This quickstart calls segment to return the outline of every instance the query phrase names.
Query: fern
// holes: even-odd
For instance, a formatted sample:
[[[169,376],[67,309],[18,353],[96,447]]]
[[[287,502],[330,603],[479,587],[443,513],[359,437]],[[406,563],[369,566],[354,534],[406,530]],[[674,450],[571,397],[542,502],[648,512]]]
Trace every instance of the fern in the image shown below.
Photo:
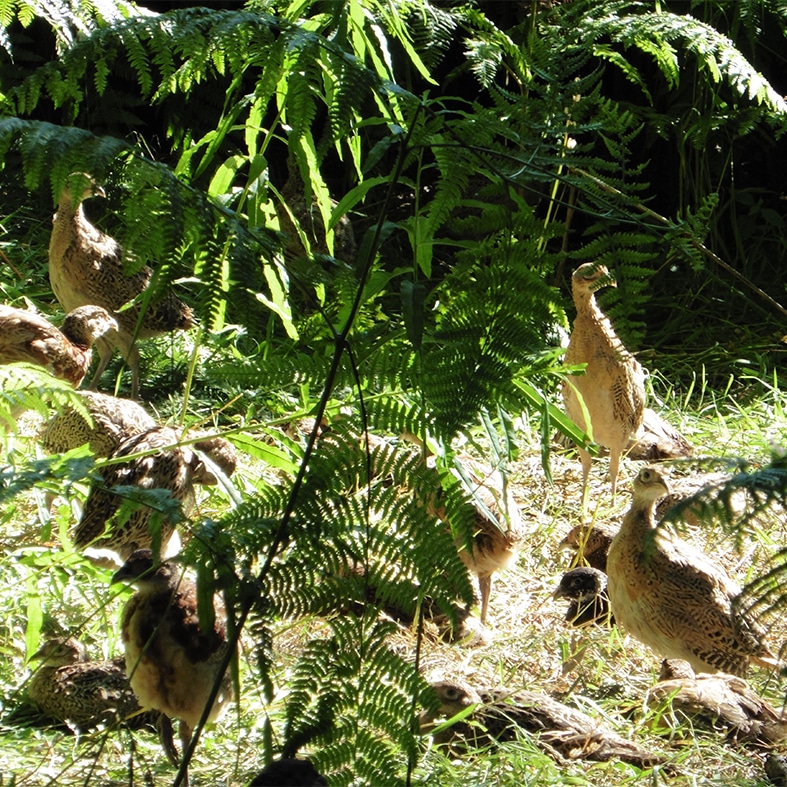
[[[393,630],[391,624],[350,618],[337,618],[330,622],[332,636],[310,642],[295,667],[288,704],[283,753],[289,757],[307,742],[319,743],[319,753],[313,757],[317,765],[332,771],[337,784],[350,784],[359,778],[369,784],[404,784],[404,773],[408,759],[414,759],[418,741],[414,733],[413,697],[426,693],[425,680],[407,663],[388,649],[387,640]],[[346,647],[349,642],[358,643],[354,649]]]

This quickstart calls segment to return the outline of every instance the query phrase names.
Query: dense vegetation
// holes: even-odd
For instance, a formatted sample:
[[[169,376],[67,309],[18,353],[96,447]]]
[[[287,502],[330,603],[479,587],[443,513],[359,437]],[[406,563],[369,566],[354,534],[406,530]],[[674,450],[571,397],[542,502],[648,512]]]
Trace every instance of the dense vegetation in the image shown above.
[[[651,389],[677,407],[701,389],[752,403],[768,386],[778,393],[784,317],[785,214],[785,10],[774,2],[630,2],[626,0],[508,3],[247,0],[243,3],[83,3],[0,0],[0,62],[2,182],[1,300],[59,315],[47,278],[46,251],[52,206],[70,172],[87,171],[107,186],[108,201],[87,203],[94,220],[121,241],[133,266],[153,265],[157,288],[173,287],[200,317],[197,330],[143,345],[142,397],[172,424],[207,424],[234,441],[247,464],[233,491],[213,491],[192,523],[185,555],[205,587],[222,589],[246,652],[242,672],[263,707],[287,687],[284,710],[246,727],[260,763],[276,752],[309,751],[338,784],[398,784],[422,778],[416,705],[431,700],[420,670],[420,638],[410,654],[392,647],[393,625],[377,618],[378,607],[394,601],[417,615],[428,597],[454,617],[473,591],[451,540],[471,537],[471,496],[450,469],[461,442],[508,474],[527,450],[539,457],[543,479],[554,475],[549,453],[554,428],[583,439],[557,408],[561,342],[570,321],[569,274],[579,262],[598,259],[614,271],[619,286],[601,301],[626,342],[653,372]],[[18,662],[58,622],[93,636],[116,625],[103,575],[70,549],[68,504],[49,514],[40,495],[45,489],[78,500],[95,465],[88,453],[36,459],[32,442],[10,439],[2,481],[7,577],[27,589],[1,628],[4,647]],[[10,423],[19,400],[44,412],[68,399],[68,390],[15,372],[4,376],[1,404]],[[284,672],[271,632],[317,619]],[[435,468],[394,440],[370,451],[365,434],[417,436],[436,458]],[[119,360],[103,378],[102,390],[128,391],[129,377]],[[452,533],[434,520],[426,501],[441,486]],[[783,495],[783,457],[771,464],[772,498]],[[766,438],[745,458],[766,462]],[[353,602],[366,606],[358,618],[343,614]],[[284,430],[307,416],[315,428]],[[348,560],[364,570],[347,575]],[[317,442],[320,423],[332,428]]]

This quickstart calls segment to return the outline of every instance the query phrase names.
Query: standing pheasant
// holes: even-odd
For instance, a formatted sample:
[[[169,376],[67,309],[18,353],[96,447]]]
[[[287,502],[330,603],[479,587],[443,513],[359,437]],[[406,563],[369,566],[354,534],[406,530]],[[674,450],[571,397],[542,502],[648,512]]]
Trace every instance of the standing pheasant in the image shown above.
[[[218,689],[207,717],[208,721],[215,720],[234,697],[230,672],[220,672],[229,648],[225,611],[218,598],[213,598],[214,612],[211,625],[204,625],[198,613],[198,592],[196,583],[184,577],[174,562],[157,563],[150,550],[139,550],[132,555],[113,577],[113,583],[124,582],[136,586],[136,592],[126,605],[123,613],[121,632],[130,684],[142,707],[158,710],[167,717],[180,719],[180,742],[186,747],[208,704],[215,684]],[[176,753],[163,733],[172,731],[160,726],[164,748],[174,765]]]
[[[586,364],[584,375],[575,376],[565,382],[562,391],[565,409],[571,420],[588,432],[596,443],[608,448],[610,453],[609,473],[614,497],[621,453],[642,424],[645,402],[644,374],[641,366],[616,335],[610,322],[597,305],[594,294],[597,289],[611,283],[608,268],[595,263],[587,263],[578,267],[572,278],[572,293],[577,312],[564,361],[566,365]],[[587,450],[578,447],[583,470],[583,484],[582,503],[584,512],[591,458]]]
[[[88,303],[98,304],[111,312],[118,325],[118,331],[96,343],[101,360],[90,385],[94,387],[110,361],[113,351],[117,348],[132,371],[132,398],[138,398],[140,377],[139,352],[135,344],[137,338],[151,338],[177,329],[186,330],[194,324],[191,308],[170,292],[148,305],[144,313],[139,305],[123,308],[147,290],[153,278],[153,271],[147,266],[128,276],[124,270],[122,249],[115,239],[96,228],[86,217],[82,205],[84,199],[105,194],[86,174],[74,173],[69,178],[60,196],[49,245],[49,277],[53,292],[64,309],[70,310]]]
[[[470,494],[475,511],[473,527],[472,552],[467,549],[465,543],[457,542],[460,558],[467,568],[477,577],[480,597],[480,619],[482,624],[486,624],[491,593],[493,573],[515,563],[525,534],[525,526],[518,506],[508,486],[502,482],[502,477],[490,467],[484,467],[467,459],[462,461],[457,457],[455,461],[456,473],[466,491]],[[438,500],[429,502],[430,509],[439,519],[446,521],[447,516],[445,506]]]
[[[669,483],[658,469],[650,467],[641,470],[634,481],[633,501],[610,547],[607,559],[608,591],[612,611],[618,624],[657,653],[666,657],[686,660],[696,672],[725,672],[743,677],[751,661],[771,668],[777,665],[777,661],[764,642],[764,634],[754,622],[747,619],[735,605],[741,591],[721,567],[696,548],[656,524],[655,509],[658,499],[670,493]]]

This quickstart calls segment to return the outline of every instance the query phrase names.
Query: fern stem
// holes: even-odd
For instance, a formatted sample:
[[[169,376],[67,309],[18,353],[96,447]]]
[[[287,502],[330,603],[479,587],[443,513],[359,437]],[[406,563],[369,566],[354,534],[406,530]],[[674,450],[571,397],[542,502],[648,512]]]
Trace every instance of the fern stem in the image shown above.
[[[182,759],[172,787],[178,787],[183,783],[189,763],[220,689],[221,679],[235,656],[240,635],[259,593],[257,588],[261,587],[287,533],[298,496],[303,485],[310,459],[315,447],[321,422],[328,405],[338,372],[341,360],[348,347],[347,337],[361,304],[364,287],[379,245],[395,186],[401,174],[418,115],[423,107],[419,103],[402,146],[383,203],[372,241],[368,247],[367,257],[359,276],[359,282],[355,298],[342,331],[336,335],[336,345],[321,396],[316,409],[313,427],[277,529],[258,575],[254,592],[245,594],[242,599],[237,619],[227,621],[233,624],[227,638],[228,648],[216,673],[217,676],[191,740],[182,755]]]

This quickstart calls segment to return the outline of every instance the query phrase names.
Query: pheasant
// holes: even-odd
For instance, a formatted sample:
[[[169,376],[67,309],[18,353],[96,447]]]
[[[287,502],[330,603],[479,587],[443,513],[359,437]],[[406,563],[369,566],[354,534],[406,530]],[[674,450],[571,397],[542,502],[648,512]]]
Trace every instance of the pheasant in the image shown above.
[[[612,530],[607,526],[596,522],[591,525],[575,525],[560,543],[559,548],[576,550],[578,556],[574,561],[582,561],[592,568],[606,573],[607,553],[617,530]]]
[[[596,290],[610,282],[608,268],[595,263],[587,263],[578,267],[572,276],[572,293],[577,312],[564,361],[566,365],[586,364],[584,375],[575,376],[563,384],[562,393],[566,414],[578,425],[591,435],[595,442],[609,449],[610,457],[609,471],[613,498],[615,494],[621,454],[642,423],[645,404],[644,374],[641,366],[616,335],[610,322],[597,305],[594,294]],[[582,508],[584,512],[591,461],[590,452],[578,446],[583,472]]]
[[[228,651],[225,611],[218,598],[213,598],[214,612],[212,627],[202,627],[198,613],[198,588],[171,562],[156,563],[152,551],[144,549],[134,552],[112,578],[113,583],[124,582],[137,588],[134,595],[127,603],[122,614],[121,635],[125,650],[125,662],[131,686],[142,707],[158,710],[169,719],[179,719],[179,738],[185,750],[207,706],[215,685],[218,690],[207,718],[208,722],[216,720],[234,697],[230,672],[220,672]],[[170,741],[163,736],[172,730],[165,725],[160,728],[164,747],[173,764],[177,765],[177,755]],[[188,783],[187,772],[184,784]]]
[[[686,660],[698,673],[723,671],[743,677],[750,662],[770,667],[778,666],[778,662],[765,644],[763,632],[735,606],[740,590],[721,567],[696,548],[656,524],[654,513],[657,501],[671,491],[668,481],[657,468],[642,468],[634,481],[633,501],[611,545],[607,559],[608,591],[612,611],[618,624],[657,653],[666,657]]]
[[[115,451],[123,440],[156,427],[156,422],[141,405],[131,400],[116,397],[94,391],[80,391],[79,395],[92,421],[92,426],[82,412],[68,405],[44,425],[39,437],[42,447],[49,453],[64,453],[87,443],[96,457],[107,457]]]
[[[653,410],[647,407],[643,410],[643,420],[637,432],[631,437],[626,450],[627,456],[632,459],[647,461],[656,461],[675,458],[690,458],[693,454],[693,447],[686,438]]]
[[[216,480],[193,449],[187,445],[179,446],[180,433],[171,427],[156,427],[123,440],[110,458],[117,459],[130,457],[124,462],[106,465],[100,472],[101,478],[90,487],[81,518],[73,534],[74,545],[79,549],[94,547],[113,550],[124,560],[138,549],[151,547],[158,528],[158,542],[162,548],[166,545],[175,529],[176,519],[189,515],[195,504],[194,483],[215,484]],[[124,498],[114,490],[117,486],[166,491],[181,505],[179,513],[165,507],[156,521],[153,509],[146,505],[140,505],[125,518],[121,508]],[[134,455],[149,451],[140,457]]]
[[[93,344],[110,331],[117,329],[117,323],[103,307],[92,305],[81,305],[68,313],[59,329],[44,318],[32,312],[0,304],[0,364],[24,362],[42,366],[55,376],[78,387],[84,378],[91,362]]]
[[[465,489],[472,495],[475,511],[472,553],[468,552],[463,543],[459,543],[459,557],[471,572],[477,576],[480,596],[480,621],[486,625],[493,575],[497,571],[507,567],[516,561],[525,529],[518,506],[509,488],[503,486],[489,470],[473,465],[468,461],[460,462],[457,457],[457,476],[461,478]],[[438,518],[444,520],[446,516],[445,508],[438,502],[430,502],[429,507]]]
[[[170,291],[158,300],[150,303],[143,313],[139,305],[123,308],[147,290],[153,278],[153,271],[145,265],[135,274],[127,275],[124,270],[122,249],[114,238],[100,231],[85,216],[82,203],[85,198],[105,195],[89,176],[74,172],[68,179],[59,199],[49,246],[49,278],[54,293],[63,308],[69,310],[85,304],[94,303],[106,308],[117,321],[117,331],[97,342],[100,361],[90,386],[95,387],[117,347],[132,372],[131,398],[139,398],[140,360],[135,340],[155,337],[174,330],[188,330],[193,324],[192,309]]]
[[[131,727],[139,727],[151,724],[151,714],[141,714],[139,702],[130,688],[123,658],[88,662],[85,646],[73,637],[49,639],[31,659],[43,662],[31,678],[28,688],[29,697],[44,715],[81,730],[118,720]]]
[[[659,681],[647,693],[645,704],[651,709],[661,706],[685,716],[707,721],[715,727],[720,726],[727,729],[731,738],[738,741],[748,741],[766,746],[771,746],[787,738],[787,719],[756,694],[742,677],[722,673],[714,674],[695,674],[688,663],[680,660],[668,659],[663,661]],[[665,714],[661,713],[661,722],[665,722]]]
[[[607,577],[602,571],[589,567],[577,567],[565,573],[552,597],[555,600],[567,598],[570,602],[565,618],[572,626],[579,628],[595,624],[610,626],[614,624],[614,618],[611,614],[607,592]]]
[[[508,741],[517,739],[517,730],[524,730],[535,735],[535,744],[555,759],[583,759],[600,762],[619,760],[633,764],[641,768],[650,768],[665,761],[660,755],[650,753],[611,730],[597,720],[556,700],[543,692],[525,691],[511,692],[504,689],[495,689],[480,692],[461,681],[440,681],[432,684],[440,704],[440,715],[449,718],[476,705],[468,719],[481,724],[486,730],[486,734],[465,720],[459,721],[436,736],[437,743],[452,743],[459,739],[476,746],[487,746],[495,741]],[[436,716],[426,711],[421,717],[422,731],[428,731]]]

